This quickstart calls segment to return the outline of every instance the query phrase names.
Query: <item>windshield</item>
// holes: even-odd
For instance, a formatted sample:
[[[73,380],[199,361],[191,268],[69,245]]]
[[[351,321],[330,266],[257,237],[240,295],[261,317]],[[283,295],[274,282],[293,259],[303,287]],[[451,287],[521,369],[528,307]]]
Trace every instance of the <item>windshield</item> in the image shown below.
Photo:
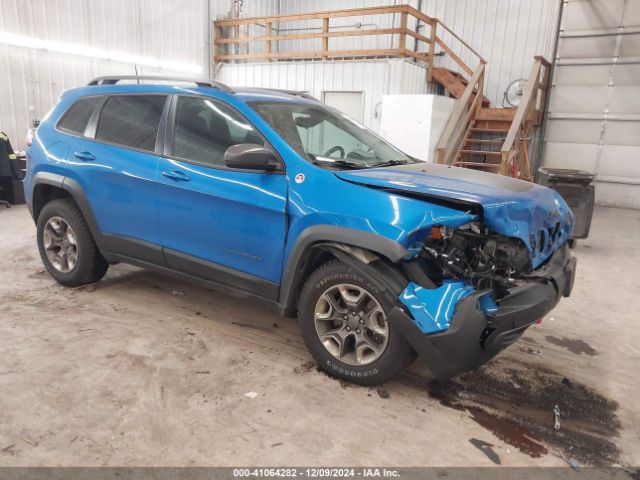
[[[251,105],[290,146],[306,159],[323,167],[340,169],[347,168],[367,168],[386,165],[395,165],[407,163],[413,163],[412,159],[401,152],[368,129],[338,111],[320,104],[263,102],[252,102]]]

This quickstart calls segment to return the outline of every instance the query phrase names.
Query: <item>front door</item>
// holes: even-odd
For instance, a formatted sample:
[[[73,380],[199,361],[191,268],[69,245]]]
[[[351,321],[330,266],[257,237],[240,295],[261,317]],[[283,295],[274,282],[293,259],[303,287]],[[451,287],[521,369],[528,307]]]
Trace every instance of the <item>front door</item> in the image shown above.
[[[266,297],[275,298],[280,279],[285,235],[286,177],[281,173],[267,173],[230,169],[224,166],[224,153],[229,146],[242,143],[264,144],[263,138],[246,119],[230,107],[211,98],[185,95],[174,97],[171,111],[174,119],[168,130],[174,132],[168,143],[168,155],[160,160],[158,171],[159,184],[158,202],[165,258],[170,267],[193,275],[254,292]]]

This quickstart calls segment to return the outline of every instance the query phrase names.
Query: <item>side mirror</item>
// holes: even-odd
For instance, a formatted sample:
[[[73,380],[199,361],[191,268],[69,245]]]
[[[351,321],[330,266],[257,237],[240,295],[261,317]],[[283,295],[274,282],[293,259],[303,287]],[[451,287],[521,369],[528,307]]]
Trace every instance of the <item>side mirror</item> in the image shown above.
[[[280,164],[274,153],[269,149],[261,145],[248,143],[237,144],[230,147],[225,151],[224,160],[227,167],[239,169],[267,171],[274,171],[280,169]]]

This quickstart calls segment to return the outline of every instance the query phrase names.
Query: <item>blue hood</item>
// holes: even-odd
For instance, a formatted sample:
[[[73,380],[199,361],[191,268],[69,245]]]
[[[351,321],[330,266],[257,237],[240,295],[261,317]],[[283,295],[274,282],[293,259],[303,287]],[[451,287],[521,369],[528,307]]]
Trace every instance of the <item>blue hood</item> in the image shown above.
[[[426,202],[429,198],[469,205],[477,205],[482,208],[484,224],[494,231],[503,235],[521,239],[529,250],[533,267],[536,268],[542,263],[558,248],[571,238],[573,230],[573,216],[570,209],[562,198],[556,191],[532,183],[495,174],[468,169],[428,163],[420,163],[385,168],[342,171],[334,172],[338,177],[349,182],[424,196]]]

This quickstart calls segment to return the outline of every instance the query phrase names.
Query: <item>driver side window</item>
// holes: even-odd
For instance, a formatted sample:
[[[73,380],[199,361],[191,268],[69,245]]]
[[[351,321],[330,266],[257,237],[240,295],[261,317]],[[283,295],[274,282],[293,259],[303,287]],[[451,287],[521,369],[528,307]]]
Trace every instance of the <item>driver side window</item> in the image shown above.
[[[310,126],[310,115],[305,113],[295,112],[293,117],[304,151],[315,156],[321,156],[331,152],[330,156],[334,158],[346,157],[351,152],[367,148],[363,143],[343,129],[339,128],[329,121],[325,119],[314,125]]]
[[[230,146],[243,143],[254,143],[262,145],[264,141],[251,124],[232,109],[210,99],[198,97],[182,96],[178,98],[174,134],[173,155],[182,159],[189,160],[199,163],[220,167],[224,166],[224,153]]]

